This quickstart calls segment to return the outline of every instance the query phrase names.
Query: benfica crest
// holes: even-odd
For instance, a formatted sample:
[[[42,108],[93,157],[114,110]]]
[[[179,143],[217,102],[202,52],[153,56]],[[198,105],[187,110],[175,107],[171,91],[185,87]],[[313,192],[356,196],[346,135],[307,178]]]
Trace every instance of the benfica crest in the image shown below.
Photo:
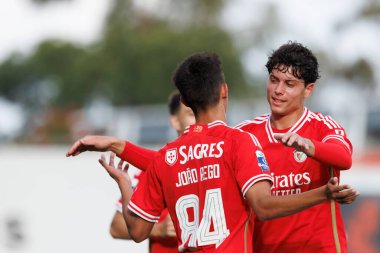
[[[177,149],[175,148],[171,149],[170,149],[166,151],[165,160],[167,164],[171,166],[176,162],[178,157],[177,154]]]
[[[294,159],[298,162],[300,163],[305,161],[307,157],[308,156],[304,153],[300,151],[295,150],[293,153],[294,153]]]

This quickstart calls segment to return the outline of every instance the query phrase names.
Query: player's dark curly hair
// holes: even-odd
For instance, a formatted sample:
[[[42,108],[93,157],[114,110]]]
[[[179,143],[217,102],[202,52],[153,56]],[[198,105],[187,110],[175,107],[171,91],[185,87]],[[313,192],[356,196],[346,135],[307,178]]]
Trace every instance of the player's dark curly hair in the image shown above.
[[[210,106],[216,105],[219,100],[219,93],[221,85],[225,82],[223,72],[221,68],[221,61],[217,54],[204,52],[205,53],[197,53],[192,55],[187,58],[178,66],[174,73],[172,78],[175,85],[178,89],[185,103],[193,110],[195,114],[205,110]]]
[[[311,51],[306,47],[299,43],[290,41],[288,43],[283,45],[272,53],[272,55],[268,57],[268,61],[265,65],[267,69],[269,74],[275,69],[280,71],[284,73],[290,70],[292,74],[299,79],[304,80],[305,86],[310,83],[314,83],[320,77],[318,68],[319,66],[317,59]]]

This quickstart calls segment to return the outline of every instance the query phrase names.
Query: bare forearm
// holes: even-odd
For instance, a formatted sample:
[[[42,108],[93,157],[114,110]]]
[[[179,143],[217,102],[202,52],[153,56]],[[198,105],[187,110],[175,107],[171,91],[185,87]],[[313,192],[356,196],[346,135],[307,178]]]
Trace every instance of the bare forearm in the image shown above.
[[[268,198],[266,207],[269,214],[268,219],[272,219],[290,215],[301,211],[306,209],[310,207],[321,203],[327,200],[325,193],[325,186],[319,188],[299,194],[293,195],[289,195],[280,197],[276,196],[272,196],[271,198]]]
[[[299,194],[283,196],[272,196],[269,189],[257,189],[256,187],[255,193],[250,194],[251,188],[248,192],[246,196],[248,200],[251,204],[256,214],[260,220],[268,220],[281,217],[290,215],[298,212],[310,207],[321,203],[327,200],[326,189],[326,185],[318,188]]]
[[[113,238],[118,239],[131,239],[131,238],[128,231],[127,226],[122,213],[118,211],[116,211],[110,226],[110,233]]]
[[[129,213],[128,207],[130,199],[133,193],[131,186],[123,181],[119,182],[118,181],[119,188],[121,192],[122,198],[122,204],[123,216],[125,220],[128,230],[131,225],[133,225],[134,219],[136,217],[131,216]]]
[[[134,214],[128,209],[128,205],[130,200],[133,193],[132,189],[129,184],[125,184],[122,182],[118,182],[119,186],[122,196],[123,216],[125,220],[128,230],[130,236],[132,240],[136,242],[140,242],[148,238],[151,232],[153,225],[153,223],[148,222],[144,221],[139,217]]]

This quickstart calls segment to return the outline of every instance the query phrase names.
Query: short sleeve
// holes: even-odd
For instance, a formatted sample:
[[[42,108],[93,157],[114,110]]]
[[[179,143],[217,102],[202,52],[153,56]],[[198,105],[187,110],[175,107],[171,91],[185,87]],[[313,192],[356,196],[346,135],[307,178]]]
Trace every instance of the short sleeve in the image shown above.
[[[165,206],[164,204],[163,193],[160,181],[157,176],[156,169],[156,162],[150,164],[148,169],[141,178],[139,183],[132,196],[128,206],[128,209],[140,217],[147,221],[152,222],[156,222],[160,219],[160,215]]]
[[[249,188],[256,183],[263,180],[267,180],[273,183],[273,181],[268,164],[265,157],[264,153],[261,148],[260,144],[255,136],[249,133],[241,132],[238,138],[234,138],[233,150],[234,158],[233,157],[234,165],[233,163],[234,168],[235,176],[242,193],[243,197],[244,197]]]

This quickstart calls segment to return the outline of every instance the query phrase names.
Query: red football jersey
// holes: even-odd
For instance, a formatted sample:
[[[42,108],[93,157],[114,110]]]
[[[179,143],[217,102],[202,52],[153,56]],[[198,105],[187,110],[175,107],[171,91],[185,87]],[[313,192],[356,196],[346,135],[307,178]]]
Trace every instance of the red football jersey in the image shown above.
[[[294,132],[303,137],[322,142],[333,142],[343,146],[352,154],[352,146],[343,128],[330,117],[317,113],[312,112],[305,108],[303,115],[293,127],[280,131],[272,128],[270,122],[270,115],[264,115],[242,123],[236,127],[253,134],[258,138],[266,155],[274,182],[272,189],[272,195],[281,196],[301,193],[325,185],[332,175],[339,177],[339,171],[319,162],[303,153],[279,143],[273,136],[274,133]],[[284,253],[307,252],[337,252],[336,248],[340,247],[342,253],[347,252],[345,232],[339,204],[332,201],[328,201],[293,215],[264,222],[255,220],[254,237],[254,253],[270,253],[279,252]]]
[[[258,181],[265,180],[273,181],[260,145],[254,136],[246,132],[228,127],[221,121],[216,121],[207,125],[203,124],[196,124],[189,127],[181,137],[160,150],[132,197],[128,206],[131,211],[147,221],[156,222],[162,210],[167,207],[175,226],[178,242],[178,248],[180,252],[198,249],[202,252],[252,252],[252,228],[251,209],[244,197],[247,190]]]

